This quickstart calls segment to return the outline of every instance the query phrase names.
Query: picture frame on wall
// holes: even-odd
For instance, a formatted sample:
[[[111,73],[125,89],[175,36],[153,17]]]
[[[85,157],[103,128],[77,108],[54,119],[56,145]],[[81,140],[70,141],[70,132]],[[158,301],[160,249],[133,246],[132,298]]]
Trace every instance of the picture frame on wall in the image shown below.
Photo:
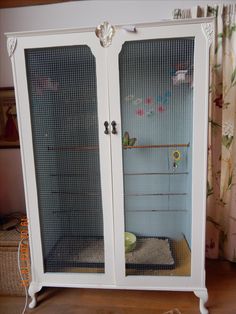
[[[20,147],[19,142],[19,136],[17,119],[16,104],[15,99],[14,88],[12,87],[7,87],[5,88],[0,88],[0,149],[5,148],[18,148]]]

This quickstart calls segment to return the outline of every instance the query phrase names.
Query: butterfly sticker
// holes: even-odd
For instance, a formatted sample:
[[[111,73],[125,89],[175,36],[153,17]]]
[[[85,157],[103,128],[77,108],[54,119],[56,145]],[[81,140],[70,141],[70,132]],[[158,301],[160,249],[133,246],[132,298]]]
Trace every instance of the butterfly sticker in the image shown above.
[[[130,146],[134,146],[135,143],[137,139],[135,138],[130,138],[129,134],[127,131],[123,134],[125,135],[122,137],[122,142],[124,147]]]

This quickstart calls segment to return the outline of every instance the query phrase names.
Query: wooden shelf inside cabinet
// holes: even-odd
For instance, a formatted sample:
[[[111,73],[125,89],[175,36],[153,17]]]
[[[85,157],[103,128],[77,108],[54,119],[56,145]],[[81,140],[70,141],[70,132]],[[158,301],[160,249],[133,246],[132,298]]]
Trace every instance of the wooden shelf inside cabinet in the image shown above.
[[[98,144],[93,146],[59,146],[51,147],[53,146],[48,146],[48,151],[89,151],[98,150],[99,148]],[[189,147],[190,145],[190,143],[186,144],[170,144],[152,145],[145,145],[127,146],[123,146],[124,149],[142,149],[159,148],[178,147]]]
[[[138,172],[136,173],[124,173],[124,175],[129,176],[142,176],[142,175],[146,176],[150,175],[148,176],[155,175],[186,175],[190,173],[188,172],[144,172],[138,173]]]
[[[123,149],[145,149],[160,148],[179,147],[189,147],[190,145],[190,143],[186,143],[188,144],[168,144],[152,145],[143,145],[127,146],[123,146]]]
[[[183,196],[189,194],[187,193],[129,193],[125,194],[125,196]]]
[[[155,212],[165,213],[182,212],[186,212],[189,210],[185,209],[129,209],[125,210],[125,212],[134,213],[141,212],[139,213]]]

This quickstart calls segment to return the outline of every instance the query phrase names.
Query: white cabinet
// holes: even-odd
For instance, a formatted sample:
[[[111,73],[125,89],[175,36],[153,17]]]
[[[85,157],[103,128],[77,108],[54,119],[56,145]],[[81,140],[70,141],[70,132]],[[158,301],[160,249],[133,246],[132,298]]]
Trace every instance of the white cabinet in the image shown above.
[[[96,29],[78,29],[7,34],[8,38],[8,51],[12,61],[16,93],[26,200],[29,225],[32,267],[32,280],[29,290],[32,300],[30,307],[36,306],[35,294],[44,286],[194,291],[200,299],[200,313],[207,313],[204,304],[207,299],[207,291],[205,287],[204,254],[206,183],[208,96],[208,70],[209,48],[213,35],[212,19],[199,19],[195,20],[164,22],[131,26],[112,26],[107,23],[102,24]],[[132,233],[137,245],[129,252],[125,252],[125,238],[132,241]]]

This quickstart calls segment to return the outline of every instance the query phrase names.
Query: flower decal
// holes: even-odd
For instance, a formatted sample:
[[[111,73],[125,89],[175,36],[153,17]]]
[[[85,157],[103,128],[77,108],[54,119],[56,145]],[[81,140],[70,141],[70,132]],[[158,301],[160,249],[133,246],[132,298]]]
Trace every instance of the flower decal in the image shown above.
[[[166,111],[166,108],[162,105],[161,105],[157,107],[157,112],[162,112]]]
[[[144,116],[145,112],[144,109],[140,108],[135,111],[135,112],[137,116]]]
[[[125,97],[125,101],[129,102],[133,100],[135,97],[134,95],[128,95]]]
[[[137,98],[132,102],[136,105],[140,105],[142,102],[143,101],[142,98]]]
[[[171,98],[172,94],[171,90],[167,89],[157,95],[150,95],[148,96],[140,97],[140,95],[131,94],[127,95],[123,98],[124,103],[128,106],[134,106],[133,112],[136,116],[141,117],[150,117],[156,114],[157,113],[165,112],[167,109],[167,107],[170,103]]]
[[[148,105],[152,105],[153,103],[153,98],[151,97],[147,97],[144,101],[145,104]]]

